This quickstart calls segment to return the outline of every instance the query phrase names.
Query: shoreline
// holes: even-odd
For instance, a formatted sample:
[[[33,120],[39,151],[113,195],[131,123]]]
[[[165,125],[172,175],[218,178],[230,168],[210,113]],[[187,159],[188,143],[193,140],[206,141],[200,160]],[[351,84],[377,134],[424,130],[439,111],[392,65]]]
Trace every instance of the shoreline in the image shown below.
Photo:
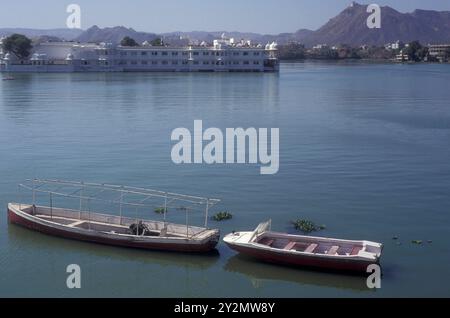
[[[450,64],[450,62],[445,63],[437,62],[427,62],[423,61],[417,62],[410,61],[406,62],[399,62],[394,60],[388,59],[279,59],[280,63],[287,63],[310,62],[355,62],[355,63],[359,62],[369,64],[409,64],[413,65],[420,64],[442,65],[446,65]]]

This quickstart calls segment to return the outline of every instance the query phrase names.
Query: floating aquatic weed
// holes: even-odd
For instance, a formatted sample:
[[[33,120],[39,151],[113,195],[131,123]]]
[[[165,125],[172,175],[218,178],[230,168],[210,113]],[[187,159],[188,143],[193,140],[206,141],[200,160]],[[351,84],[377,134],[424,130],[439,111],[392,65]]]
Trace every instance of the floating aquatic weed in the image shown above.
[[[317,226],[314,222],[306,220],[297,220],[292,222],[294,226],[295,229],[303,232],[307,234],[310,233],[326,229],[326,226],[324,225]]]
[[[218,213],[212,217],[214,221],[222,221],[229,220],[233,218],[233,215],[231,213],[224,211]]]
[[[154,212],[158,214],[163,214],[168,212],[168,209],[163,207],[159,207],[155,209]]]
[[[413,240],[412,242],[413,244],[422,245],[423,241],[421,240]]]

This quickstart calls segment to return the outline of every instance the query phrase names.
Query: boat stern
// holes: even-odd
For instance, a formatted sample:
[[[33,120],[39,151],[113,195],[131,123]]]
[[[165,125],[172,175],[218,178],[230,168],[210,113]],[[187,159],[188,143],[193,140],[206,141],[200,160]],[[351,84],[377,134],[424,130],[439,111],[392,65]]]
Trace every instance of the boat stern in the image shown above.
[[[361,253],[365,255],[362,255],[368,258],[372,258],[376,263],[380,263],[381,258],[382,254],[383,248],[384,247],[382,243],[372,242],[368,241],[364,242],[365,249]]]

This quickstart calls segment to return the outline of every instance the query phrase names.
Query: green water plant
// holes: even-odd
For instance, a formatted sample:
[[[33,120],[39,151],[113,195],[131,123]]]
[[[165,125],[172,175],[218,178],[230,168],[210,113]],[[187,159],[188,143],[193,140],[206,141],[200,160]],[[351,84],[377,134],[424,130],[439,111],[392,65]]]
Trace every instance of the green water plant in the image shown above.
[[[412,242],[413,244],[422,245],[423,241],[421,240],[413,240]]]
[[[224,212],[220,212],[213,216],[212,218],[214,221],[218,221],[218,222],[232,219],[233,217],[234,216],[230,213],[226,211],[222,211]]]
[[[317,225],[313,222],[312,221],[299,219],[299,220],[294,221],[292,222],[296,230],[301,231],[306,234],[313,233],[311,232],[316,232],[321,230],[325,230],[327,226],[323,225]]]
[[[163,207],[159,207],[155,209],[154,212],[158,214],[163,214],[168,212],[168,209]]]

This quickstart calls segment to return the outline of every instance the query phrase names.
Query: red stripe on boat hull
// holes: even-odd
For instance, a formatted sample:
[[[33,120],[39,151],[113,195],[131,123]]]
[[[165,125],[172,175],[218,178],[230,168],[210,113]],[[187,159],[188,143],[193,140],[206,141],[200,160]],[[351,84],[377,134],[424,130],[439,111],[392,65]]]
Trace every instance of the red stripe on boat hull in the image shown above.
[[[193,253],[206,253],[214,250],[217,244],[218,244],[219,234],[216,239],[208,241],[203,244],[185,244],[163,243],[146,242],[126,241],[110,238],[99,237],[71,232],[66,231],[49,226],[33,222],[19,215],[8,209],[8,218],[9,222],[38,232],[54,236],[75,240],[115,246],[151,250]]]
[[[258,249],[249,247],[239,246],[227,243],[228,246],[239,253],[270,263],[292,266],[315,268],[327,270],[366,273],[369,265],[375,264],[368,261],[336,259],[328,259],[311,256],[287,254],[287,253]]]

